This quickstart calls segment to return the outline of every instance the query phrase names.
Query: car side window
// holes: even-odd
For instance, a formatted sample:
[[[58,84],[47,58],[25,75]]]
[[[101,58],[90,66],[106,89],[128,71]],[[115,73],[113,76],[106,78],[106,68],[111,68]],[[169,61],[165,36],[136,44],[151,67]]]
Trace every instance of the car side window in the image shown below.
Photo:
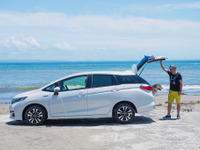
[[[68,91],[82,89],[86,88],[87,76],[88,75],[83,75],[85,76],[81,76],[75,77],[61,81],[60,87],[61,91]]]
[[[140,83],[147,84],[149,83],[137,75],[119,75],[117,76],[116,76],[119,83],[120,84],[135,84]]]
[[[116,83],[115,79],[113,75],[93,75],[92,84],[93,89],[94,87],[98,87],[109,86],[116,85]]]
[[[85,76],[80,76],[67,79],[57,82],[42,90],[45,91],[53,92],[55,87],[60,87],[60,91],[68,91],[82,89],[86,88],[87,76],[88,75],[83,75]]]
[[[53,84],[42,90],[44,91],[53,92],[55,87],[60,87],[59,84],[59,82],[57,82]]]

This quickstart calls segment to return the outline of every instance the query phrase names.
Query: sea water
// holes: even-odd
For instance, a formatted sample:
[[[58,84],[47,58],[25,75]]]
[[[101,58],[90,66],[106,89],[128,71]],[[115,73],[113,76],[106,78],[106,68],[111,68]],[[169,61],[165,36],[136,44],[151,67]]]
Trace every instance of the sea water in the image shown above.
[[[137,61],[130,61],[126,62],[0,62],[0,103],[9,103],[14,96],[18,94],[23,92],[41,87],[53,81],[71,74],[90,71],[126,71],[131,69],[132,65],[137,63]],[[167,61],[169,60],[163,62],[164,66],[168,69],[170,64],[175,64],[177,67],[177,71],[181,73],[183,80],[184,85],[183,90],[183,94],[200,94],[200,77],[199,79],[200,71],[200,61]],[[140,76],[142,77],[152,85],[158,83],[162,85],[164,89],[157,94],[166,94],[169,89],[169,77],[162,69],[159,62],[155,62],[153,63],[148,63],[144,70]]]

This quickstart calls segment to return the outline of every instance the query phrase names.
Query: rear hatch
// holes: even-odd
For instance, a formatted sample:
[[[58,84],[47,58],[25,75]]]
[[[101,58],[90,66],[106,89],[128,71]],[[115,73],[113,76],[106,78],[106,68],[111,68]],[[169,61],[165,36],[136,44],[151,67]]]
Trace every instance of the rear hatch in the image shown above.
[[[133,64],[132,69],[131,68],[132,72],[135,72],[133,73],[138,74],[138,71],[143,67],[143,69],[139,74],[140,75],[144,69],[147,63],[148,64],[149,63],[162,61],[167,59],[167,57],[162,57],[148,56],[145,55],[143,59],[140,60],[137,64]]]
[[[162,60],[162,61],[167,59],[167,57],[162,57],[148,56],[144,56],[144,58],[140,61],[138,62],[136,66],[137,66],[137,71],[139,71],[145,64],[153,62],[157,62]]]
[[[143,71],[144,70],[146,65],[149,63],[162,61],[167,59],[167,57],[162,57],[148,56],[144,56],[144,58],[138,62],[139,63],[133,65],[131,70],[136,74],[140,75]],[[141,84],[140,88],[146,91],[154,91],[154,86],[155,88],[154,84],[153,86],[149,85],[150,86],[142,85]],[[138,71],[142,68],[143,68],[140,72],[139,74]],[[155,94],[154,92],[152,93]]]

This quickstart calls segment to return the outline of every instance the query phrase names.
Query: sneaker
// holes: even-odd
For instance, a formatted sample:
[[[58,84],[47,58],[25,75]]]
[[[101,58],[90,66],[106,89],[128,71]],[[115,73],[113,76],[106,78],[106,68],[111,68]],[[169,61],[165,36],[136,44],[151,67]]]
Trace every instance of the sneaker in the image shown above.
[[[164,118],[163,116],[163,119],[170,119],[171,117],[171,115],[168,116],[167,114]]]
[[[177,115],[177,119],[180,119],[180,115]]]

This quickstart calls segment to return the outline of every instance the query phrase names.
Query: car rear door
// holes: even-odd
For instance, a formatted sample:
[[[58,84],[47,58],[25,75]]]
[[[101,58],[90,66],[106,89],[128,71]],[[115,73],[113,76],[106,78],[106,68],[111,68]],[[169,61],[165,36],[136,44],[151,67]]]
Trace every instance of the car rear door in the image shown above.
[[[96,74],[91,76],[91,88],[88,89],[87,101],[88,105],[88,115],[103,115],[107,114],[110,110],[112,105],[120,95],[119,93],[120,85],[117,85],[115,78],[113,75],[106,75],[100,74]]]

